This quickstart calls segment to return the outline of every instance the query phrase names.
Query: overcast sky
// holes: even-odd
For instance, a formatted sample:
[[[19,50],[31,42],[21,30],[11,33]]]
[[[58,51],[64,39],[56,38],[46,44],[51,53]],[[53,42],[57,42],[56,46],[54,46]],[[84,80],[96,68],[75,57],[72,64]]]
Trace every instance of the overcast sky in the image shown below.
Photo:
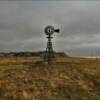
[[[46,46],[46,41],[47,41],[46,37],[44,33],[44,29],[46,25],[52,25],[56,27],[54,28],[60,28],[60,33],[58,34],[55,33],[53,43],[54,49],[57,51],[63,51],[73,56],[100,56],[100,2],[98,1],[88,1],[90,2],[84,1],[0,1],[0,52],[19,51],[36,51],[45,50]]]

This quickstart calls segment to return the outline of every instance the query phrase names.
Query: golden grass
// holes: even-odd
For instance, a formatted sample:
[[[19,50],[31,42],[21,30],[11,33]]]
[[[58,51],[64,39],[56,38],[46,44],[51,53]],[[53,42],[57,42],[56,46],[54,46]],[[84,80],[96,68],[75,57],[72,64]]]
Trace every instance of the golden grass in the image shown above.
[[[72,57],[66,58],[68,57],[60,58],[56,58],[54,63],[50,65],[46,65],[38,64],[40,65],[35,64],[36,61],[40,61],[43,59],[39,57],[21,57],[13,58],[15,57],[11,57],[9,58],[0,58],[0,100],[90,100],[100,100],[100,60],[98,59],[93,59],[87,58],[89,59],[81,58],[70,58]]]

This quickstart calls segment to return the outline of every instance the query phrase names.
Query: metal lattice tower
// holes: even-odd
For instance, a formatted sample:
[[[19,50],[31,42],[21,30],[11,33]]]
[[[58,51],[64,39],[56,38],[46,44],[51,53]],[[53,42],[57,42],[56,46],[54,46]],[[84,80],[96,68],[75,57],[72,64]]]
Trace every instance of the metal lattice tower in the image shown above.
[[[51,64],[52,61],[54,61],[54,56],[55,58],[54,53],[52,43],[52,39],[53,37],[52,36],[54,32],[59,32],[59,29],[54,29],[54,27],[49,25],[49,27],[48,25],[45,29],[45,33],[47,36],[48,41],[47,42],[47,46],[46,51],[44,57],[44,61],[48,63],[49,64]]]

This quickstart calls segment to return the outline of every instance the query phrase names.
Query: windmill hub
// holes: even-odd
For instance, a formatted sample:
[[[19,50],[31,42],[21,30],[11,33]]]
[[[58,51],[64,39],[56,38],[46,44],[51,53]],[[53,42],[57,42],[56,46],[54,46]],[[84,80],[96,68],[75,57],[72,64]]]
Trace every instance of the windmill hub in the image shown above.
[[[54,31],[55,31],[53,26],[47,26],[44,31],[45,31],[45,34],[48,35],[53,35]]]

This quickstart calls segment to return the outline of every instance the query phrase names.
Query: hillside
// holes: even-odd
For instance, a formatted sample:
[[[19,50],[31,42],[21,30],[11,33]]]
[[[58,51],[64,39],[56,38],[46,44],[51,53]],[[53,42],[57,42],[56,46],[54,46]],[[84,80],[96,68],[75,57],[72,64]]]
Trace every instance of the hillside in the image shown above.
[[[0,100],[100,100],[100,60],[98,59],[72,58],[64,57],[56,58],[56,63],[54,63],[51,65],[36,65],[35,62],[39,60],[41,60],[41,58],[37,57],[20,57],[14,58],[16,57],[6,58],[0,58]]]

